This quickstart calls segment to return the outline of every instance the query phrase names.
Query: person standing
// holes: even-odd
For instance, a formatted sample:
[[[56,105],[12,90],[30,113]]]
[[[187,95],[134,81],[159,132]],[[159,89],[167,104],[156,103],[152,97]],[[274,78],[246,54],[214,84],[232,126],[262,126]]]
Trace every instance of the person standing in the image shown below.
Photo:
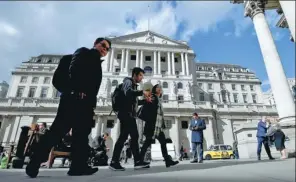
[[[72,127],[72,135],[71,156],[72,162],[69,170],[67,174],[71,176],[90,175],[98,171],[98,168],[91,168],[87,163],[89,153],[88,138],[92,127],[94,127],[95,122],[93,118],[97,100],[97,95],[101,84],[102,76],[101,58],[107,55],[107,53],[111,47],[111,42],[104,38],[99,38],[95,40],[92,50],[84,47],[77,49],[73,55],[66,55],[71,59],[69,62],[69,67],[62,67],[66,69],[60,72],[69,76],[66,82],[60,85],[67,85],[67,89],[65,89],[61,96],[57,114],[50,129],[40,140],[30,159],[30,161],[26,168],[26,173],[29,177],[34,178],[38,175],[40,166],[41,163],[47,160],[49,154],[52,147],[56,145],[70,130]],[[60,81],[58,77],[56,81]]]
[[[189,127],[192,132],[191,142],[192,142],[193,159],[191,162],[192,163],[202,163],[203,161],[203,130],[207,129],[206,128],[206,126],[205,121],[199,118],[197,113],[193,113],[193,118],[190,123],[190,127]]]
[[[137,90],[137,84],[141,82],[144,76],[144,70],[138,67],[134,67],[132,71],[132,77],[126,77],[123,81],[120,92],[122,93],[122,98],[120,106],[117,117],[120,121],[120,134],[118,139],[115,145],[113,154],[111,162],[109,166],[110,169],[116,171],[122,171],[126,169],[121,166],[120,162],[120,157],[124,144],[130,134],[131,142],[131,148],[134,159],[134,165],[135,169],[147,167],[150,163],[143,162],[140,160],[139,147],[138,138],[139,140],[139,135],[136,120],[136,113],[138,108],[138,104],[141,105],[143,101],[138,102],[138,96],[145,96],[148,102],[150,93],[142,90]]]
[[[163,108],[161,98],[162,94],[162,90],[159,84],[156,84],[152,89],[152,96],[151,101],[153,102],[146,102],[142,107],[142,108],[139,113],[139,118],[145,121],[145,125],[144,130],[145,140],[141,149],[140,156],[141,154],[141,160],[144,161],[144,158],[148,148],[152,143],[153,139],[158,139],[159,142],[161,146],[161,149],[162,155],[164,159],[166,167],[174,166],[175,165],[179,163],[179,161],[173,161],[171,157],[168,153],[166,145],[166,140],[165,135],[163,131],[165,127],[164,118]]]
[[[237,140],[234,140],[233,145],[233,149],[234,157],[235,159],[239,159],[238,147],[238,143]]]
[[[265,119],[263,119],[259,121],[257,127],[257,139],[258,143],[257,148],[257,156],[258,160],[261,160],[261,154],[262,144],[264,145],[266,152],[270,160],[271,160],[275,159],[272,157],[268,143],[268,137],[266,136],[269,125],[268,126]]]
[[[281,159],[286,159],[287,157],[287,155],[285,145],[285,141],[286,137],[284,133],[281,129],[281,127],[279,123],[278,122],[275,126],[275,130],[276,130],[274,134],[273,133],[273,138],[275,146],[277,151],[280,151],[281,155]]]

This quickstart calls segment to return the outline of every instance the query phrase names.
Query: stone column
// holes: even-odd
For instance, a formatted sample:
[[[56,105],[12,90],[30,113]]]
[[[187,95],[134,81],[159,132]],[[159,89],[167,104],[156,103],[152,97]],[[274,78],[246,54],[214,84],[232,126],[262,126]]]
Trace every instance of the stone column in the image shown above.
[[[209,134],[209,137],[211,137],[206,139],[207,141],[207,145],[208,147],[215,144],[215,137],[213,123],[213,118],[208,118],[209,123],[206,130],[208,130]]]
[[[124,59],[125,53],[125,49],[122,49],[121,61],[120,66],[120,71],[123,72],[124,70]]]
[[[184,54],[182,51],[181,55],[181,59],[182,71],[182,75],[186,75],[185,70],[184,56]]]
[[[139,60],[140,62],[139,54],[139,50],[136,50],[136,67],[139,67]]]
[[[174,58],[175,54],[176,53],[172,52],[172,61],[171,59],[172,63],[172,75],[175,75],[175,60],[174,62],[175,56]]]
[[[295,41],[295,1],[280,0],[279,2],[283,11],[285,17],[287,22],[292,36]]]
[[[188,57],[188,53],[185,53],[185,59],[186,71],[186,75],[189,75],[189,66]]]
[[[175,135],[176,133],[176,141],[175,146],[176,154],[177,158],[180,154],[180,127],[181,129],[180,125],[180,122],[178,117],[174,117],[176,126]]]
[[[157,55],[155,50],[154,53],[153,57],[154,61],[154,74],[157,74]]]
[[[106,58],[106,70],[104,71],[109,72],[110,64],[110,52],[108,52]]]
[[[280,122],[286,122],[295,124],[295,105],[293,99],[282,64],[276,47],[264,14],[264,4],[260,3],[260,1],[248,1],[245,7],[245,15],[251,17],[252,21],[253,19],[254,26],[257,36],[263,57],[266,69],[269,79],[271,88],[273,93],[277,108],[278,114],[279,114]]]
[[[160,76],[161,72],[161,54],[158,50],[158,73]]]
[[[102,130],[102,124],[103,120],[102,116],[98,116],[97,119],[97,135],[101,135],[103,133]]]
[[[129,57],[129,49],[126,49],[126,53],[125,66],[125,72],[128,72],[128,68],[126,67],[128,67]]]
[[[140,63],[140,67],[143,68],[143,50],[141,50],[141,54]]]
[[[112,48],[111,51],[110,65],[109,71],[112,72],[114,71],[113,67],[115,66],[113,66],[114,62],[114,56],[115,48]]]
[[[170,52],[167,52],[167,56],[168,68],[168,75],[171,75],[171,67],[170,56]]]

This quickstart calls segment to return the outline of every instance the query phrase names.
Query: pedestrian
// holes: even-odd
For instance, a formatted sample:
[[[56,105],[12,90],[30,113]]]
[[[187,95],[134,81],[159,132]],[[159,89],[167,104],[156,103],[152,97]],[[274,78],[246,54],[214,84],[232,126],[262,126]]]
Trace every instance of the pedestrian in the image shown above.
[[[131,139],[131,148],[134,159],[134,165],[135,169],[143,168],[149,165],[149,163],[143,162],[140,159],[139,149],[139,145],[138,141],[139,137],[136,120],[136,112],[139,104],[144,103],[142,101],[138,103],[138,96],[145,96],[149,102],[149,94],[151,93],[141,90],[137,90],[137,84],[141,82],[144,76],[144,70],[138,67],[134,67],[132,71],[132,77],[126,77],[123,82],[119,91],[121,95],[120,94],[121,100],[120,105],[117,117],[120,121],[120,134],[118,139],[115,145],[113,154],[111,162],[109,168],[115,171],[122,171],[126,169],[121,166],[119,161],[122,150],[124,146],[125,141],[127,140],[129,135]]]
[[[238,147],[238,143],[237,140],[234,140],[233,145],[233,149],[234,157],[235,159],[239,159]]]
[[[202,163],[203,161],[203,130],[207,129],[206,128],[206,126],[205,121],[200,118],[199,118],[197,113],[193,113],[193,118],[190,123],[190,127],[189,127],[192,132],[192,135],[191,140],[192,144],[193,160],[192,159],[191,163]]]
[[[285,145],[285,139],[286,137],[284,133],[281,129],[281,127],[279,123],[278,122],[275,126],[276,130],[273,136],[273,140],[277,151],[280,151],[281,155],[281,159],[286,159],[287,157]]]
[[[268,142],[268,137],[266,136],[268,127],[271,125],[269,123],[268,125],[265,119],[263,119],[259,121],[257,127],[257,139],[258,143],[257,148],[257,159],[260,160],[261,160],[261,154],[262,144],[264,145],[266,152],[270,160],[274,160],[274,159],[271,154]]]
[[[161,149],[162,155],[164,159],[166,167],[174,166],[175,165],[179,163],[179,161],[173,161],[171,156],[168,153],[166,145],[167,144],[164,132],[165,126],[163,109],[161,96],[162,98],[162,90],[159,84],[156,84],[152,89],[152,96],[151,101],[153,102],[146,102],[139,111],[138,116],[139,114],[139,118],[145,121],[145,125],[144,130],[145,140],[141,149],[140,156],[141,154],[141,160],[144,161],[144,158],[148,148],[152,143],[153,140],[157,139],[161,145]]]
[[[53,79],[53,86],[57,85],[54,81],[66,80],[70,82],[59,83],[58,85],[68,86],[62,92],[58,109],[57,114],[49,130],[40,140],[30,159],[30,161],[26,168],[26,174],[32,178],[35,178],[38,174],[41,163],[46,161],[51,150],[70,130],[72,127],[72,135],[71,156],[72,162],[67,175],[73,176],[90,175],[98,171],[98,168],[93,168],[87,165],[89,150],[88,141],[88,137],[95,123],[94,116],[94,109],[96,108],[97,96],[101,84],[102,76],[102,62],[101,58],[107,55],[107,53],[111,47],[111,42],[104,38],[99,38],[95,40],[92,50],[84,47],[77,49],[73,55],[67,55],[67,61],[70,57],[69,66],[64,67],[59,70],[61,74],[70,77],[68,78],[57,78]]]

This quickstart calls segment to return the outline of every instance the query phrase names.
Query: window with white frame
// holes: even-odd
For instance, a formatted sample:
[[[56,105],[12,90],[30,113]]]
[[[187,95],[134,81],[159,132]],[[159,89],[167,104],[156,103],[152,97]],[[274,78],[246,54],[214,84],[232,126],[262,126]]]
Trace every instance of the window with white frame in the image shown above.
[[[33,98],[35,96],[36,88],[37,87],[30,87],[28,96],[29,98]]]
[[[27,76],[22,76],[20,80],[20,83],[26,83],[27,81]]]
[[[23,96],[24,88],[26,87],[18,87],[16,95],[16,97],[22,97]]]
[[[241,90],[245,91],[243,90],[245,90],[245,86],[243,85],[241,85]]]
[[[198,87],[201,88],[203,88],[203,84],[202,83],[198,83]]]
[[[234,103],[238,103],[238,94],[233,94]]]
[[[211,90],[213,89],[213,84],[212,83],[208,83],[208,89]]]
[[[33,77],[32,80],[32,84],[37,84],[39,80],[39,77]]]
[[[179,95],[178,98],[178,102],[180,103],[184,103],[184,96],[183,95]]]
[[[257,103],[257,98],[256,94],[253,94],[252,97],[253,103]]]
[[[254,85],[250,85],[250,90],[252,91],[256,90],[254,88]]]
[[[243,94],[243,99],[244,103],[247,103],[247,95],[245,94]]]
[[[205,101],[205,98],[204,93],[200,93],[199,96],[199,100],[201,101]]]
[[[232,84],[232,90],[236,90],[236,85],[234,84]]]
[[[46,98],[47,97],[48,89],[47,87],[43,87],[41,90],[40,98]]]
[[[49,77],[45,77],[44,80],[44,84],[50,84],[51,78]]]

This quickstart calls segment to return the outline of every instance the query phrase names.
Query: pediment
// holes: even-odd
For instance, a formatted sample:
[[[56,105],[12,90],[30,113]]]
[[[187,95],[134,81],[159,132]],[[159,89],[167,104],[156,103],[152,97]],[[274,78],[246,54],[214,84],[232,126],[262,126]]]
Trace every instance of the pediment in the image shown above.
[[[136,43],[153,44],[161,44],[165,45],[184,46],[188,46],[186,43],[186,42],[177,41],[151,31],[146,31],[144,32],[140,32],[132,34],[130,34],[113,38],[112,37],[112,41],[119,42],[132,42]]]

